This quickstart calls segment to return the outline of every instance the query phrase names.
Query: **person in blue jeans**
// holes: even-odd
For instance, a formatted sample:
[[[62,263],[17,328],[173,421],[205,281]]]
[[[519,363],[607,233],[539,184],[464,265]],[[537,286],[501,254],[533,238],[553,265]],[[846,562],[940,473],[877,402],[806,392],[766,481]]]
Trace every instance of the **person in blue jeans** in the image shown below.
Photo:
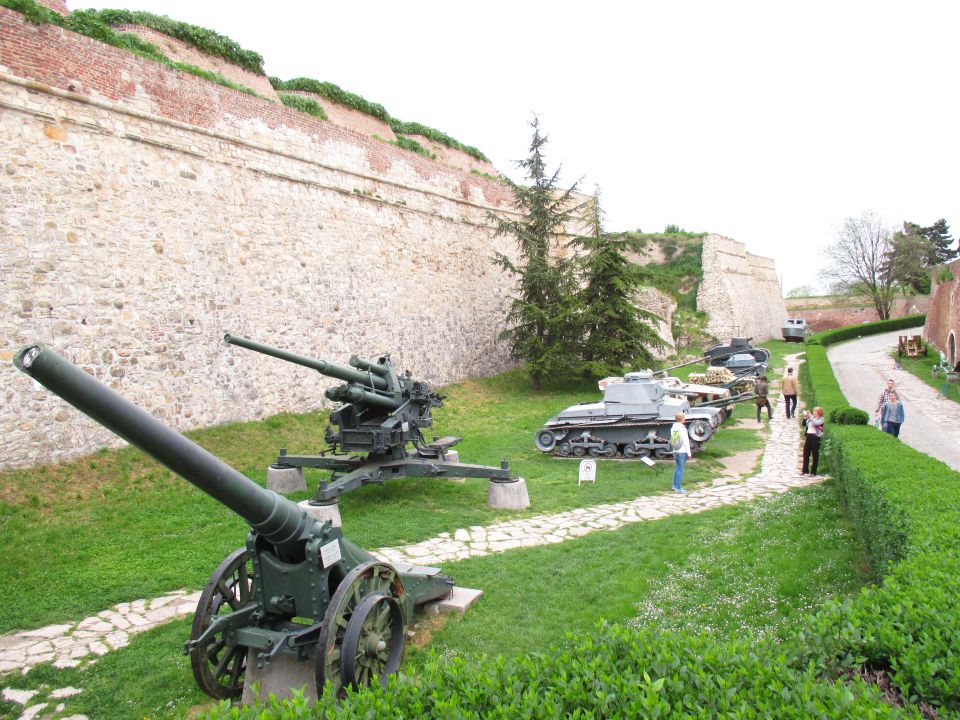
[[[882,430],[896,437],[899,436],[900,427],[905,419],[905,413],[903,405],[895,391],[891,391],[887,399],[882,406],[880,416]]]
[[[675,422],[671,427],[670,437],[676,466],[673,482],[673,490],[679,494],[688,492],[682,488],[682,480],[685,464],[691,454],[690,442],[688,432],[685,426],[685,416],[683,412],[675,414]]]

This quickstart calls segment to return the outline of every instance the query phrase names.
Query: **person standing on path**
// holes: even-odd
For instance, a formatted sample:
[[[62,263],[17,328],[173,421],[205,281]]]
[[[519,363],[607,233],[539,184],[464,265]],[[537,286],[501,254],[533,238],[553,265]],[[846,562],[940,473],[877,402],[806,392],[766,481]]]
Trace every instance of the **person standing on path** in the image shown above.
[[[882,406],[880,414],[881,426],[884,432],[888,433],[897,438],[899,437],[900,427],[905,418],[905,413],[903,405],[899,399],[896,391],[892,391],[887,400]]]
[[[757,422],[761,423],[761,412],[763,407],[766,407],[768,414],[768,420],[772,419],[772,409],[768,397],[769,388],[768,379],[765,375],[761,375],[756,379],[755,384],[757,415]]]
[[[675,414],[675,422],[671,427],[670,437],[676,466],[673,482],[673,490],[678,493],[686,493],[687,491],[682,488],[682,479],[686,461],[690,457],[691,451],[688,432],[685,426],[685,416],[683,412]]]
[[[814,408],[812,415],[805,410],[803,414],[806,430],[803,452],[802,475],[806,477],[815,477],[817,472],[820,444],[824,429],[823,408],[818,406]]]
[[[786,414],[787,419],[794,417],[797,405],[798,387],[797,380],[793,373],[794,371],[792,367],[787,367],[787,373],[782,382],[782,392],[785,400]]]

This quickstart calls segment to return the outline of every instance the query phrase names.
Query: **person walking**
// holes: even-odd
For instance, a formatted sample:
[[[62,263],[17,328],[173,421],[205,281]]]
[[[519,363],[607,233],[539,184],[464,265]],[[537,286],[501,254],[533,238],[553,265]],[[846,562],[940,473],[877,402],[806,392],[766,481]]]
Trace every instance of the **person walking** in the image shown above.
[[[887,400],[882,406],[880,416],[882,430],[898,438],[901,425],[905,419],[905,413],[903,405],[899,399],[896,391],[892,391]]]
[[[824,428],[823,408],[818,406],[814,408],[812,415],[806,411],[803,412],[804,422],[806,426],[805,439],[803,451],[802,473],[803,477],[814,477],[817,473],[820,446]]]
[[[769,388],[768,379],[765,375],[761,375],[756,379],[755,384],[757,415],[757,422],[761,424],[761,412],[763,407],[766,407],[768,414],[768,420],[772,419],[772,409],[768,397]]]
[[[786,410],[786,417],[789,419],[795,416],[797,404],[798,388],[797,380],[794,374],[794,369],[788,366],[787,373],[782,382],[782,393],[784,397]]]
[[[683,412],[675,414],[675,422],[671,427],[671,446],[673,450],[676,467],[673,482],[673,491],[683,494],[687,492],[682,486],[682,479],[686,462],[691,454],[690,442],[688,432],[685,426],[685,416]]]
[[[895,386],[895,381],[891,378],[889,378],[878,400],[875,412],[875,420],[879,425],[880,416],[883,406],[889,399],[891,393],[896,393]]]

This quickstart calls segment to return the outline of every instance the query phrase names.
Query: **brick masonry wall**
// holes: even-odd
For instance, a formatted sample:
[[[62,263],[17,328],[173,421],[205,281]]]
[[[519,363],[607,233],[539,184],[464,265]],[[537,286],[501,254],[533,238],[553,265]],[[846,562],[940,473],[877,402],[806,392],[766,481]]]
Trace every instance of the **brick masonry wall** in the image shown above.
[[[815,332],[880,320],[875,308],[867,298],[853,298],[819,297],[817,298],[789,298],[785,301],[789,317],[799,317],[805,319]],[[930,296],[916,296],[907,298],[896,298],[891,307],[891,317],[897,317],[928,312],[930,305]]]
[[[722,341],[734,336],[748,336],[759,342],[772,338],[780,338],[786,311],[773,260],[748,253],[742,243],[716,234],[712,234],[703,239],[703,280],[698,291],[697,308],[708,313],[709,319],[706,330]]]
[[[69,12],[65,0],[36,0],[38,4],[65,16],[69,14]]]
[[[960,259],[946,265],[955,279],[940,283],[935,272],[932,281],[930,304],[924,329],[924,336],[946,355],[952,366],[960,359],[960,299]]]
[[[125,32],[135,34],[155,46],[172,61],[195,66],[207,71],[220,74],[229,81],[253,90],[263,97],[279,102],[279,97],[265,75],[258,75],[218,57],[208,55],[178,39],[144,26],[136,25],[119,25],[113,28],[116,32]]]

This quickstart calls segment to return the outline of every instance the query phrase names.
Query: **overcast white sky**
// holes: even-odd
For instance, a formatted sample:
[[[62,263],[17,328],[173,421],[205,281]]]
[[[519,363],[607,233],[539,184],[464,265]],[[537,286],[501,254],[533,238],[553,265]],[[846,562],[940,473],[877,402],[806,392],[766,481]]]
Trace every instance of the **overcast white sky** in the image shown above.
[[[482,150],[499,170],[520,181],[514,162],[528,154],[531,115],[536,111],[549,138],[547,156],[552,168],[562,162],[567,183],[584,175],[583,190],[601,189],[607,229],[657,231],[672,223],[692,231],[718,232],[745,243],[749,252],[774,258],[785,292],[801,284],[815,284],[826,261],[820,253],[844,218],[874,209],[893,226],[907,219],[926,226],[945,216],[955,237],[960,230],[960,104],[957,91],[960,2],[751,1],[589,2],[502,0],[475,2],[239,2],[235,0],[117,0],[102,4],[68,0],[68,8],[115,7],[146,10],[216,30],[264,56],[266,73],[285,79],[304,76],[331,82],[386,107],[392,116],[429,125]]]

